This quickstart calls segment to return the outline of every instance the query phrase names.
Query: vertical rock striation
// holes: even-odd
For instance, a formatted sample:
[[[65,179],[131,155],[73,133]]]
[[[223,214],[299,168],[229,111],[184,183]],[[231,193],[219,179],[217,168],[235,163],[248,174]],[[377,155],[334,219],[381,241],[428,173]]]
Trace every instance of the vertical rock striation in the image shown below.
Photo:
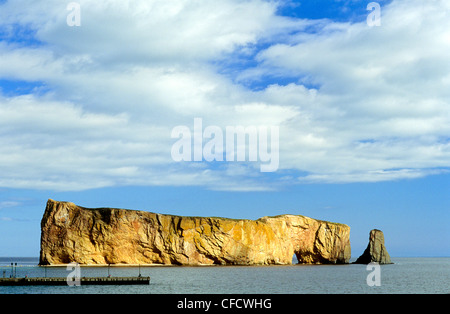
[[[272,217],[264,217],[256,220],[234,219],[211,217],[188,217],[165,215],[142,211],[107,208],[90,209],[81,207],[69,202],[48,201],[41,223],[41,242],[40,265],[66,264],[72,262],[83,264],[164,264],[187,265],[208,265],[212,264],[233,265],[290,264],[295,253],[300,263],[348,263],[351,254],[349,238],[350,229],[347,225],[317,220],[299,215],[284,215]]]
[[[390,257],[386,249],[384,239],[384,235],[382,231],[377,229],[374,229],[370,231],[369,239],[369,243],[366,249],[362,255],[353,263],[358,264],[368,264],[372,262],[376,262],[380,264],[391,264]]]

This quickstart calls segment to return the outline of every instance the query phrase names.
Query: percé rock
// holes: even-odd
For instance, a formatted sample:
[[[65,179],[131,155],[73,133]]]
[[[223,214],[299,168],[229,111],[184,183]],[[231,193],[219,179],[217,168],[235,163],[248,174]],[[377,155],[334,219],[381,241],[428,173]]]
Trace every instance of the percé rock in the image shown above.
[[[284,215],[272,217],[265,217],[255,220],[219,218],[215,217],[187,217],[159,214],[150,212],[109,208],[90,209],[81,207],[69,202],[48,201],[41,223],[41,240],[40,265],[54,265],[75,262],[86,265],[95,264],[164,264],[187,265],[209,265],[213,264],[232,265],[291,264],[295,252],[300,263],[348,263],[351,255],[349,237],[350,229],[348,225],[317,220],[299,215]]]
[[[362,255],[353,263],[358,264],[368,264],[372,262],[376,262],[380,264],[391,264],[390,257],[385,246],[384,235],[382,231],[377,229],[374,229],[370,231],[369,239],[369,243],[366,249]]]

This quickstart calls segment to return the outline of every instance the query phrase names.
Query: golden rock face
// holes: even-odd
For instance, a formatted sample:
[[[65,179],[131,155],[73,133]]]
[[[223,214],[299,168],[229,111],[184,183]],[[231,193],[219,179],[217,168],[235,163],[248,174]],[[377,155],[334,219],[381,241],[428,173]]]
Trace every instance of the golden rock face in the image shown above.
[[[299,215],[284,215],[272,217],[264,217],[256,220],[234,219],[211,217],[186,217],[131,210],[107,208],[90,209],[81,207],[69,202],[60,202],[49,200],[41,223],[41,242],[40,265],[64,264],[74,262],[87,265],[92,264],[164,264],[187,265],[244,265],[291,264],[295,253],[300,263],[348,263],[350,256],[350,229],[347,225],[317,220]]]

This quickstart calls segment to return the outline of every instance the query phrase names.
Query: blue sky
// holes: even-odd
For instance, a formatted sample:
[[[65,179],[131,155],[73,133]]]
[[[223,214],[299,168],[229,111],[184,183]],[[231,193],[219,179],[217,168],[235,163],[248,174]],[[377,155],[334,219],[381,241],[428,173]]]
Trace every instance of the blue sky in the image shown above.
[[[57,0],[28,2],[0,0],[0,256],[38,256],[41,218],[48,198],[70,201],[85,207],[113,207],[145,210],[176,215],[217,216],[255,219],[267,215],[296,214],[348,224],[351,228],[352,257],[359,256],[367,244],[369,231],[375,227],[384,231],[388,249],[392,256],[450,256],[449,205],[450,169],[450,33],[449,4],[444,1],[378,1],[381,8],[381,26],[371,26],[366,22],[368,1],[238,1],[79,1],[81,26],[67,26],[67,4]],[[194,118],[201,118],[204,126],[216,126],[224,132],[227,126],[279,126],[279,168],[273,172],[260,172],[260,162],[174,161],[170,153],[176,139],[171,137],[172,128],[182,125],[193,130]]]

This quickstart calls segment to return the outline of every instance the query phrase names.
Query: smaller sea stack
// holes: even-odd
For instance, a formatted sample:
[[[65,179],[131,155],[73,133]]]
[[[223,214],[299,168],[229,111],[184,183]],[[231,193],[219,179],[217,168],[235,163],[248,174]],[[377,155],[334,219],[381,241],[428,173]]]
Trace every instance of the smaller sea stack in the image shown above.
[[[382,231],[377,229],[370,230],[369,243],[364,253],[353,263],[356,264],[368,264],[372,262],[376,262],[380,264],[392,264],[390,257],[386,249],[384,242],[384,235]]]

